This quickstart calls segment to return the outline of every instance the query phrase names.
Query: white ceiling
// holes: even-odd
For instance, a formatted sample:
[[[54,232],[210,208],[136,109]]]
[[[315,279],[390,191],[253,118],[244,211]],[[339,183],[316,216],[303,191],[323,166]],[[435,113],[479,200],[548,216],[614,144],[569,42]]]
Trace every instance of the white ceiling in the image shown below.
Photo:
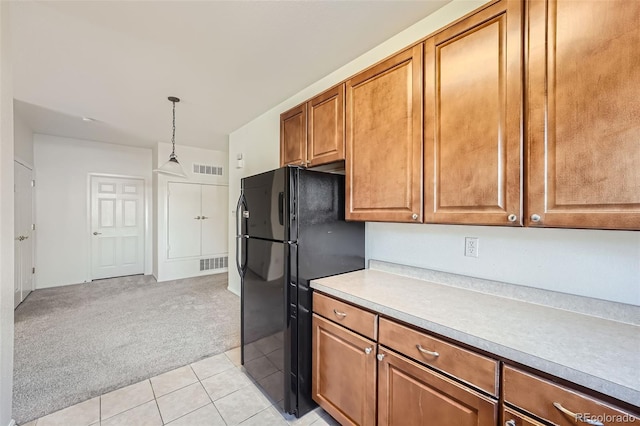
[[[167,96],[179,96],[182,101],[176,105],[176,144],[226,150],[228,134],[289,97],[441,7],[450,0],[392,1],[44,1],[24,0],[11,2],[13,76],[16,111],[35,132],[115,143],[151,147],[158,141],[169,142],[171,137],[171,105]],[[84,115],[98,121],[89,123],[80,120]]]

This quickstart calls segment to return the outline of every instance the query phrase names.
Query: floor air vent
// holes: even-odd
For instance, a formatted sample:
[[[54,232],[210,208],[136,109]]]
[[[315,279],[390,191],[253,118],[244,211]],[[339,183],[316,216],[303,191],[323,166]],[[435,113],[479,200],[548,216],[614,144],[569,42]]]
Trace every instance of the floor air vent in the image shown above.
[[[219,166],[206,165],[200,164],[195,164],[194,162],[193,167],[193,172],[197,174],[214,175],[222,176],[223,174],[223,168]]]
[[[224,256],[220,257],[205,259],[200,259],[200,271],[227,268],[228,266],[228,256]]]

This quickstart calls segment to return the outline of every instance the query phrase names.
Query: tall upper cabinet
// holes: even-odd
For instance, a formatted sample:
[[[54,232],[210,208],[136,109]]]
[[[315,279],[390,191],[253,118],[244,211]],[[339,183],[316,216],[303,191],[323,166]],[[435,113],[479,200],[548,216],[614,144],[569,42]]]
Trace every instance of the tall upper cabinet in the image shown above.
[[[527,225],[538,226],[613,229],[640,229],[640,53],[640,2],[633,0],[579,1],[559,0],[537,1],[528,1],[528,48],[526,53],[528,65],[527,86],[528,144]]]
[[[504,1],[492,5],[447,28],[425,41],[424,176],[424,221],[434,223],[521,225],[521,181],[522,71],[522,3],[518,1]]]
[[[400,53],[353,77],[346,82],[346,158],[345,163],[346,185],[346,219],[354,220],[409,222],[421,222],[422,215],[422,43]]]

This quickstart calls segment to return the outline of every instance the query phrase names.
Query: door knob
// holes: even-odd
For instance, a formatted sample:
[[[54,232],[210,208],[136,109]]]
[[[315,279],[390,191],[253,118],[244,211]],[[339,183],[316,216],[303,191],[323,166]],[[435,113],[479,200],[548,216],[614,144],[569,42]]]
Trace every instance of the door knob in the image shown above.
[[[93,233],[94,237],[96,235],[101,235],[102,233],[95,231]]]

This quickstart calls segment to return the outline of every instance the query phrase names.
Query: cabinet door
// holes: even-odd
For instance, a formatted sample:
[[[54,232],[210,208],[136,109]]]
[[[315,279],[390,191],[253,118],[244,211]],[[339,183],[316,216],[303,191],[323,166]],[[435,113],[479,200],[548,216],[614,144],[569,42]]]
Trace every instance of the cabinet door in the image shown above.
[[[521,225],[521,176],[522,140],[521,136],[522,110],[522,24],[521,1],[503,1],[482,10],[431,38],[425,42],[425,103],[424,178],[425,222],[497,225]]]
[[[375,425],[376,401],[376,378],[375,343],[343,328],[313,313],[312,373],[312,398],[342,425]]]
[[[383,358],[379,363],[378,400],[378,426],[422,426],[426,425],[441,426],[495,426],[497,421],[497,401],[481,395],[441,375],[403,357],[397,355],[380,347],[378,356]]]
[[[625,0],[591,1],[549,0],[528,2],[529,12],[528,89],[528,114],[529,160],[527,224],[533,226],[616,229],[640,229],[640,78],[640,2]]]
[[[346,81],[346,220],[411,222],[420,222],[422,218],[422,44],[402,52]]]
[[[332,88],[308,102],[308,121],[307,154],[308,166],[316,166],[345,159],[344,137],[344,85],[342,84]]]
[[[306,166],[307,144],[306,138],[307,134],[307,125],[306,104],[303,104],[282,114],[280,118],[280,165],[284,166],[289,164]]]

